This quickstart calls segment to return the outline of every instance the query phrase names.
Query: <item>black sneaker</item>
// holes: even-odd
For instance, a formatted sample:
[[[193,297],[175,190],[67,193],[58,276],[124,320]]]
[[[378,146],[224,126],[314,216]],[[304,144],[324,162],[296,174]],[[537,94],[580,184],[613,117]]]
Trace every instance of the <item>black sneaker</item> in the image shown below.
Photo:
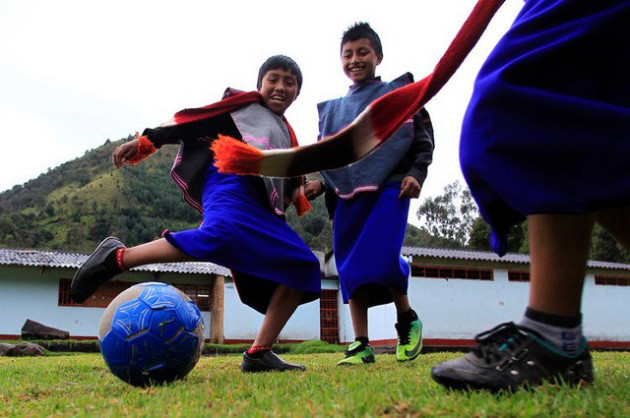
[[[75,274],[71,283],[70,291],[70,295],[73,301],[77,303],[82,303],[89,297],[103,284],[108,281],[121,271],[115,271],[105,266],[105,260],[111,253],[119,248],[125,247],[124,245],[118,238],[112,237],[108,237],[100,243],[96,249],[83,264]]]
[[[257,372],[280,371],[295,370],[304,371],[306,370],[305,366],[298,364],[294,364],[286,362],[279,357],[272,351],[267,351],[260,359],[256,359],[248,355],[248,353],[244,351],[242,362],[240,368],[242,372]]]
[[[522,386],[535,386],[547,381],[572,385],[589,384],[593,382],[593,370],[591,357],[585,339],[578,355],[570,356],[554,348],[535,332],[512,323],[504,323],[475,337],[479,345],[467,354],[459,358],[439,364],[432,369],[431,376],[437,382],[451,389],[487,389],[493,391],[506,390],[510,391]]]

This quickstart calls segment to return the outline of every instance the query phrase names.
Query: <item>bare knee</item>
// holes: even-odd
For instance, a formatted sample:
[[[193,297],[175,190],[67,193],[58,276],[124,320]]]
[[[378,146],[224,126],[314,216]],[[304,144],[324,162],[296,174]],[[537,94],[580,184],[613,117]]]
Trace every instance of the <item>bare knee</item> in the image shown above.
[[[279,297],[284,299],[288,299],[301,298],[305,292],[303,290],[297,289],[283,284],[279,284],[274,292],[274,296]]]

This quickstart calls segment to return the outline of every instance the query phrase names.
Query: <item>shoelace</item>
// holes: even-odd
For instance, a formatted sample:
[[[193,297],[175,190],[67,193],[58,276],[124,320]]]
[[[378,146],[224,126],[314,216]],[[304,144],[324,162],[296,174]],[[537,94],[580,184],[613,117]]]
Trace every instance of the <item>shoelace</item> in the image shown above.
[[[475,337],[475,341],[480,344],[471,351],[479,358],[483,358],[487,365],[513,353],[515,349],[524,339],[526,335],[512,322],[501,324],[490,330],[479,334]]]
[[[363,344],[359,344],[358,346],[350,350],[346,350],[345,353],[345,358],[350,357],[366,349],[368,346]]]
[[[405,345],[409,344],[410,338],[411,323],[407,324],[403,323],[396,323],[395,326],[398,332],[399,340],[399,344],[401,345]]]

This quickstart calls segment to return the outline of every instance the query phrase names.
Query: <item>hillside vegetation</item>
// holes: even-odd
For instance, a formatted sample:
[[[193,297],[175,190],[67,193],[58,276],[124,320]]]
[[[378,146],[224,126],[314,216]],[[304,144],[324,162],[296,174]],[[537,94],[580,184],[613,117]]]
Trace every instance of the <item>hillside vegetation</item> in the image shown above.
[[[109,235],[117,236],[129,246],[156,239],[167,228],[173,231],[198,227],[201,216],[181,199],[181,193],[170,177],[169,172],[177,150],[177,146],[166,146],[137,166],[125,166],[118,170],[113,168],[110,158],[114,148],[129,138],[116,141],[106,141],[102,146],[88,151],[81,157],[65,163],[42,174],[37,178],[0,194],[0,246],[15,248],[52,249],[67,251],[91,252],[100,240]],[[322,197],[312,202],[314,209],[304,217],[298,219],[291,208],[286,219],[312,249],[326,252],[332,250],[332,232]],[[429,241],[427,234],[409,224],[406,245],[420,245]]]

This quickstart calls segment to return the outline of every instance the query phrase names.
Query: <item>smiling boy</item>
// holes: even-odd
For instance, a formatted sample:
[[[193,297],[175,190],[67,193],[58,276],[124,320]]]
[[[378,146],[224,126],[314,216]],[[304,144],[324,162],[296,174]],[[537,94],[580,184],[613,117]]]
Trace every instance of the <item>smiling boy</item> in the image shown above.
[[[292,72],[281,68],[277,68],[266,71],[261,77],[259,74],[258,90],[262,97],[265,106],[274,113],[280,116],[284,116],[284,113],[297,97],[299,91],[298,86],[298,81],[297,76]],[[262,66],[260,72],[264,71],[266,67]]]
[[[368,307],[395,302],[398,321],[395,326],[398,334],[397,361],[408,361],[417,358],[422,346],[422,324],[415,311],[410,307],[407,295],[409,267],[400,254],[406,228],[410,199],[418,198],[432,158],[433,147],[433,131],[428,113],[423,109],[396,132],[393,138],[362,160],[345,168],[322,172],[325,182],[313,181],[306,184],[307,198],[315,198],[325,190],[329,215],[334,222],[333,243],[343,301],[349,304],[356,341],[349,346],[345,357],[337,364],[342,365],[373,363],[375,359],[368,339]],[[353,83],[348,93],[341,98],[318,104],[320,139],[333,135],[350,124],[373,100],[413,81],[411,74],[407,73],[391,82],[384,82],[374,73],[384,57],[379,36],[367,23],[356,23],[342,35],[340,53],[343,72]]]
[[[245,372],[305,370],[304,366],[285,362],[270,350],[285,324],[299,305],[317,299],[320,293],[320,269],[318,260],[303,241],[285,222],[283,214],[292,201],[301,213],[301,182],[295,179],[273,179],[217,173],[210,145],[220,135],[230,136],[263,149],[297,147],[297,140],[284,116],[286,110],[298,96],[302,82],[301,70],[293,60],[285,56],[272,56],[259,69],[257,91],[245,93],[228,89],[223,100],[210,106],[178,112],[170,123],[143,132],[143,136],[123,144],[114,151],[112,158],[115,167],[136,163],[164,144],[181,144],[171,175],[182,191],[185,200],[204,216],[200,228],[176,232],[165,231],[161,239],[128,248],[115,237],[106,238],[76,273],[72,281],[70,294],[75,302],[82,303],[104,283],[127,269],[146,264],[185,261],[207,261],[230,268],[242,302],[265,315],[251,347],[244,354],[240,369]]]

